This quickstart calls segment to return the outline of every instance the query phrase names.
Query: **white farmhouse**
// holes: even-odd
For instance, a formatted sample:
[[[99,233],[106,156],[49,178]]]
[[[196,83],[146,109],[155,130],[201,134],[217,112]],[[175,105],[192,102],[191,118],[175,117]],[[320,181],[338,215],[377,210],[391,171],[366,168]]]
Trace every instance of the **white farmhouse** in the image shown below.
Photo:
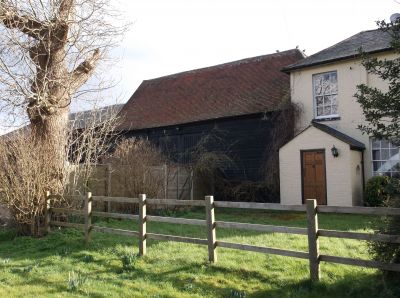
[[[356,86],[362,83],[382,89],[388,88],[386,84],[375,76],[370,75],[360,63],[359,49],[377,57],[390,59],[396,56],[390,46],[390,35],[379,30],[362,31],[355,35],[283,69],[290,74],[291,96],[292,102],[299,105],[301,112],[296,121],[297,135],[279,150],[280,165],[280,188],[282,204],[302,204],[307,199],[316,199],[318,203],[335,206],[347,206],[362,205],[363,187],[367,179],[375,175],[381,174],[396,176],[400,174],[399,148],[393,145],[388,140],[376,140],[361,132],[357,126],[365,121],[362,111],[354,96],[357,91]]]

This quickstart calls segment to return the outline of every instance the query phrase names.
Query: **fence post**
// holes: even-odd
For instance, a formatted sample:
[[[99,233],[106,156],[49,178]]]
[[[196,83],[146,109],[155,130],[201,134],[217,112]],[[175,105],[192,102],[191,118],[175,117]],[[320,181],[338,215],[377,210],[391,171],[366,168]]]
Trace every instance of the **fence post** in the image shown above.
[[[85,208],[84,212],[85,220],[85,244],[88,244],[90,240],[90,236],[92,221],[92,193],[90,192],[88,192],[85,199]]]
[[[112,173],[111,164],[107,164],[106,173],[107,177],[107,181],[106,185],[107,185],[106,194],[109,198],[111,195],[111,184],[112,180],[111,173]],[[111,212],[111,202],[109,201],[107,201],[107,207],[106,205],[107,212]]]
[[[45,198],[46,198],[45,200],[46,204],[45,209],[45,231],[46,233],[50,233],[50,222],[51,218],[50,201],[50,191],[46,191]]]
[[[139,197],[139,255],[143,256],[146,255],[146,194],[140,194]]]
[[[319,251],[318,228],[318,224],[317,205],[316,200],[310,200],[308,199],[306,203],[307,211],[307,217],[308,237],[309,257],[310,277],[312,281],[319,281],[320,277],[319,258]]]
[[[217,263],[216,244],[216,232],[215,219],[214,200],[213,196],[206,196],[205,199],[206,214],[207,228],[208,251],[209,257],[209,262],[213,263]]]

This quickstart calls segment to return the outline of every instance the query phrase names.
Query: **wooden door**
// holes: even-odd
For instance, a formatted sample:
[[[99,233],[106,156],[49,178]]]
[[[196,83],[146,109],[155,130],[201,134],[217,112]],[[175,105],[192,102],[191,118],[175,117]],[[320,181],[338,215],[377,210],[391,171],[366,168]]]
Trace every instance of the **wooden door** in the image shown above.
[[[305,203],[307,199],[313,199],[317,200],[317,205],[327,205],[327,200],[326,189],[325,152],[322,150],[316,150],[314,151],[302,151],[302,181],[303,199],[303,203]]]

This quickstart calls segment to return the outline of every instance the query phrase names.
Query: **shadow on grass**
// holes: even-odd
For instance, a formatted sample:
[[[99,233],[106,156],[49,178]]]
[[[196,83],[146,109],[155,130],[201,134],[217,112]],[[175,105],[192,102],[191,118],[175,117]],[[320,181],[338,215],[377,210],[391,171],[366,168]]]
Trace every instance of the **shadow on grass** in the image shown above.
[[[250,295],[250,297],[319,297],[335,297],[339,298],[346,297],[378,297],[393,298],[400,297],[400,288],[399,284],[386,284],[383,280],[381,273],[372,274],[358,273],[356,274],[346,274],[340,279],[332,283],[327,276],[319,282],[314,283],[309,280],[305,280],[298,282],[288,282],[285,284],[275,284],[273,289],[269,290],[261,290]]]
[[[168,283],[179,292],[191,293],[199,295],[221,297],[249,297],[400,297],[400,291],[399,286],[386,286],[380,273],[370,274],[364,273],[348,274],[335,278],[333,283],[328,273],[322,276],[321,282],[312,283],[308,280],[299,281],[290,276],[291,272],[284,273],[284,278],[278,278],[274,275],[263,274],[259,270],[244,269],[239,266],[231,267],[224,267],[220,265],[209,265],[205,262],[201,263],[190,260],[186,260],[180,264],[153,269],[151,260],[144,258],[139,260],[145,268],[135,267],[130,271],[123,271],[118,262],[111,263],[106,258],[98,259],[94,258],[87,261],[100,266],[90,271],[90,279],[110,284],[117,288],[116,295],[123,294],[124,280],[130,280],[134,281],[144,279],[150,284]],[[46,284],[45,294],[54,295],[61,292],[66,293],[68,289],[67,282],[51,282],[37,274],[30,274],[29,267],[37,263],[39,267],[58,266],[62,258],[68,258],[71,263],[85,262],[85,256],[100,250],[114,249],[118,245],[132,246],[137,250],[137,240],[128,237],[102,234],[95,234],[92,242],[87,247],[83,243],[83,236],[81,231],[70,229],[66,230],[57,230],[45,238],[15,237],[9,232],[10,238],[0,236],[2,248],[0,252],[0,258],[11,258],[13,262],[20,260],[22,264],[13,264],[12,268],[6,268],[7,264],[0,264],[12,273],[21,277],[21,282],[11,283],[9,286]],[[228,276],[234,280],[255,280],[261,285],[256,289],[237,288],[227,285],[226,280],[219,280]],[[104,297],[104,295],[90,292],[90,297]],[[149,242],[149,248],[159,242]],[[86,293],[79,291],[75,293],[84,295]],[[110,258],[117,258],[114,253]],[[107,276],[110,271],[114,275]],[[47,259],[52,256],[60,257]],[[183,276],[194,276],[189,278]]]

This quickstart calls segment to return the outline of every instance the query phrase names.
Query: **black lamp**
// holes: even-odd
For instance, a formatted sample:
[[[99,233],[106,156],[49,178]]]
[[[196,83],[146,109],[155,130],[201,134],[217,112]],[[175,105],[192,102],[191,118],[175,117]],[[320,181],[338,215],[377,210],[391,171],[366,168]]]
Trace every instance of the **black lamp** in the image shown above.
[[[334,158],[338,157],[339,156],[339,152],[337,148],[336,148],[334,144],[333,147],[331,149],[332,154]]]

